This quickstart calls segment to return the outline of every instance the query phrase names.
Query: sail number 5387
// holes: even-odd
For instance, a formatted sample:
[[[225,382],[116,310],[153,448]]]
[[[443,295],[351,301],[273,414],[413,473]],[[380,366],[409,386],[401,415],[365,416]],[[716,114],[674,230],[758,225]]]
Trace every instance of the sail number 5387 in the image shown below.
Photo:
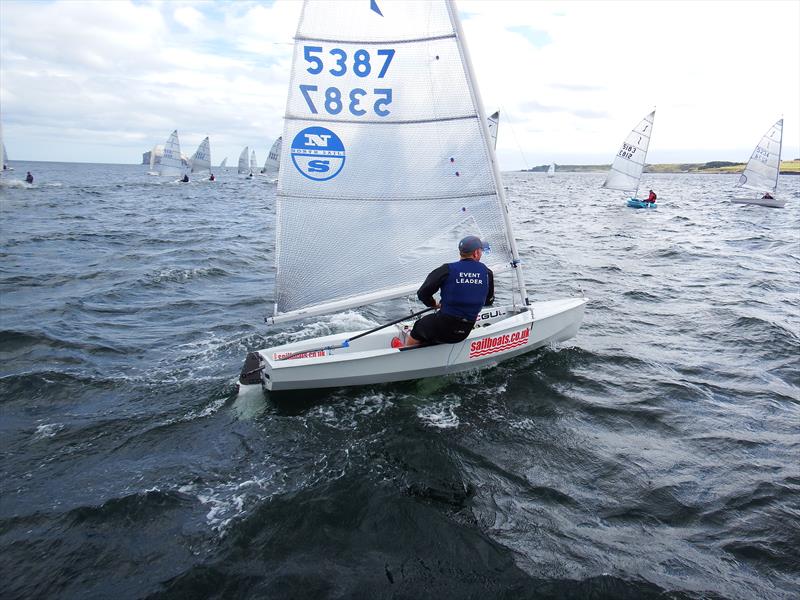
[[[318,85],[299,84],[299,88],[311,114],[319,114],[321,109],[331,115],[338,115],[343,111],[357,117],[365,116],[370,110],[380,117],[387,117],[390,113],[389,106],[392,102],[392,88],[375,88],[370,91],[359,87],[348,90],[333,86],[320,90]],[[303,57],[309,65],[305,70],[312,75],[328,74],[338,77],[345,75],[349,70],[359,78],[366,78],[371,75],[379,79],[384,78],[395,54],[395,49],[378,49],[372,54],[367,49],[357,49],[350,55],[346,51],[339,48],[333,48],[325,52],[322,46],[303,46]]]
[[[365,89],[356,88],[344,93],[339,88],[330,87],[325,90],[321,98],[317,86],[301,84],[299,88],[312,114],[319,114],[317,104],[323,107],[326,112],[331,115],[337,115],[345,109],[354,116],[363,116],[369,111],[364,108],[363,99],[368,93]],[[381,117],[389,116],[388,106],[392,101],[392,89],[387,88],[371,90],[377,98],[373,103],[371,107],[375,114]]]
[[[348,62],[356,76],[363,78],[368,77],[373,71],[373,67],[370,52],[364,49],[355,50],[350,60],[346,51],[335,47],[329,51],[327,56],[323,56],[323,48],[319,46],[304,46],[303,52],[305,60],[312,65],[305,70],[312,75],[319,75],[326,66],[324,58],[329,59],[328,64],[333,66],[327,72],[338,77],[347,74]],[[382,58],[383,62],[376,78],[384,78],[395,54],[395,49],[378,49],[376,63]]]

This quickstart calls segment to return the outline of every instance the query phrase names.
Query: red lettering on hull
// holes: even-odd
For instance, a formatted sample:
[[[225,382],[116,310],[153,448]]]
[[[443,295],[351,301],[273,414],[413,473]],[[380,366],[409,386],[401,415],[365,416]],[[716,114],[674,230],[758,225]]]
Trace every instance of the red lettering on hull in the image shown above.
[[[317,351],[304,352],[299,354],[295,354],[290,352],[274,353],[273,356],[273,360],[281,360],[286,359],[290,360],[295,359],[322,357],[326,356],[325,350],[319,350]]]
[[[481,357],[496,353],[510,350],[527,344],[530,336],[530,329],[526,328],[518,331],[493,337],[489,337],[473,341],[470,345],[470,349],[469,358]]]

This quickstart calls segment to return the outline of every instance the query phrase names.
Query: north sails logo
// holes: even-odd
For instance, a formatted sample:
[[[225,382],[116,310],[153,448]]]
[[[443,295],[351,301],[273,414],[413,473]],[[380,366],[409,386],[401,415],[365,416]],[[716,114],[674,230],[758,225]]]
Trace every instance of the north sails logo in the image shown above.
[[[493,337],[489,337],[471,342],[470,349],[469,358],[482,357],[488,355],[513,349],[527,344],[530,336],[530,329],[527,328],[522,330],[511,333]]]
[[[291,147],[291,156],[294,166],[303,176],[316,181],[326,181],[335,177],[343,168],[345,161],[345,148],[340,138],[332,131],[324,127],[312,126],[301,131],[294,137]]]

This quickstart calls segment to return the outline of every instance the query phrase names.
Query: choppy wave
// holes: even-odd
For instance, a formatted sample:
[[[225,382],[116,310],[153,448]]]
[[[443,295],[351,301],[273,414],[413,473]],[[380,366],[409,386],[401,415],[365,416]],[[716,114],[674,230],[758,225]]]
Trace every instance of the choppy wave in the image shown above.
[[[726,197],[730,177],[649,176],[662,201],[658,211],[636,212],[601,186],[602,175],[509,174],[506,181],[531,295],[543,301],[580,288],[591,299],[578,337],[483,370],[413,382],[271,395],[237,396],[235,380],[247,351],[339,332],[370,329],[409,311],[406,300],[273,327],[263,324],[274,298],[274,184],[253,185],[224,170],[213,187],[201,181],[178,185],[146,176],[145,167],[39,164],[34,187],[3,178],[0,359],[4,492],[0,499],[0,564],[8,597],[177,597],[358,597],[713,598],[781,600],[792,597],[800,583],[797,567],[800,391],[799,178],[780,179],[789,201],[785,210],[738,209],[696,197]]]

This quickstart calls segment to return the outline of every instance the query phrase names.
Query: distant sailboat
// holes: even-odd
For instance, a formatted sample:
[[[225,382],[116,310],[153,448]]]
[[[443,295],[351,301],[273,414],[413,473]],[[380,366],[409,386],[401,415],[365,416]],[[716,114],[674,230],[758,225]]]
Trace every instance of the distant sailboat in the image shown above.
[[[164,145],[156,144],[150,152],[148,175],[156,176],[160,176],[159,169],[161,159],[163,155],[164,149]]]
[[[487,120],[488,124],[488,128],[489,134],[492,140],[493,146],[496,150],[498,132],[499,126],[499,111],[497,111],[490,116],[489,116]]]
[[[603,185],[604,188],[628,192],[633,194],[627,203],[629,207],[638,208],[656,207],[655,202],[646,202],[637,198],[640,182],[644,167],[654,120],[655,110],[649,114],[632,130],[623,143],[615,158],[611,168]]]
[[[8,166],[8,156],[4,141],[3,140],[2,126],[0,123],[0,165],[2,165],[2,171],[12,171],[15,169]]]
[[[250,167],[249,174],[251,175],[258,172],[257,162],[255,150],[251,150],[250,161]]]
[[[225,157],[220,164],[219,167],[221,169],[225,168],[227,163],[227,157]]]
[[[248,174],[250,171],[248,159],[249,153],[249,147],[245,146],[240,155],[238,162],[238,168],[237,170],[238,174]]]
[[[185,171],[184,164],[182,160],[178,135],[177,130],[174,130],[167,140],[159,165],[158,170],[159,175],[164,176],[182,176]]]
[[[556,167],[555,163],[551,163],[547,171],[547,175],[551,177],[554,176]]]
[[[190,160],[191,168],[192,173],[210,171],[211,167],[210,146],[209,137],[206,137],[201,143],[196,151],[192,156]]]
[[[734,198],[731,202],[741,204],[750,204],[778,208],[784,207],[786,200],[778,200],[772,197],[776,192],[780,166],[780,160],[782,148],[782,139],[783,119],[779,119],[762,138],[753,153],[736,185],[741,187],[759,192],[764,192],[764,196],[760,198]]]
[[[280,136],[274,142],[269,152],[268,157],[265,162],[264,166],[261,171],[262,174],[275,175],[277,176],[280,166],[280,157],[282,146],[282,136]]]

